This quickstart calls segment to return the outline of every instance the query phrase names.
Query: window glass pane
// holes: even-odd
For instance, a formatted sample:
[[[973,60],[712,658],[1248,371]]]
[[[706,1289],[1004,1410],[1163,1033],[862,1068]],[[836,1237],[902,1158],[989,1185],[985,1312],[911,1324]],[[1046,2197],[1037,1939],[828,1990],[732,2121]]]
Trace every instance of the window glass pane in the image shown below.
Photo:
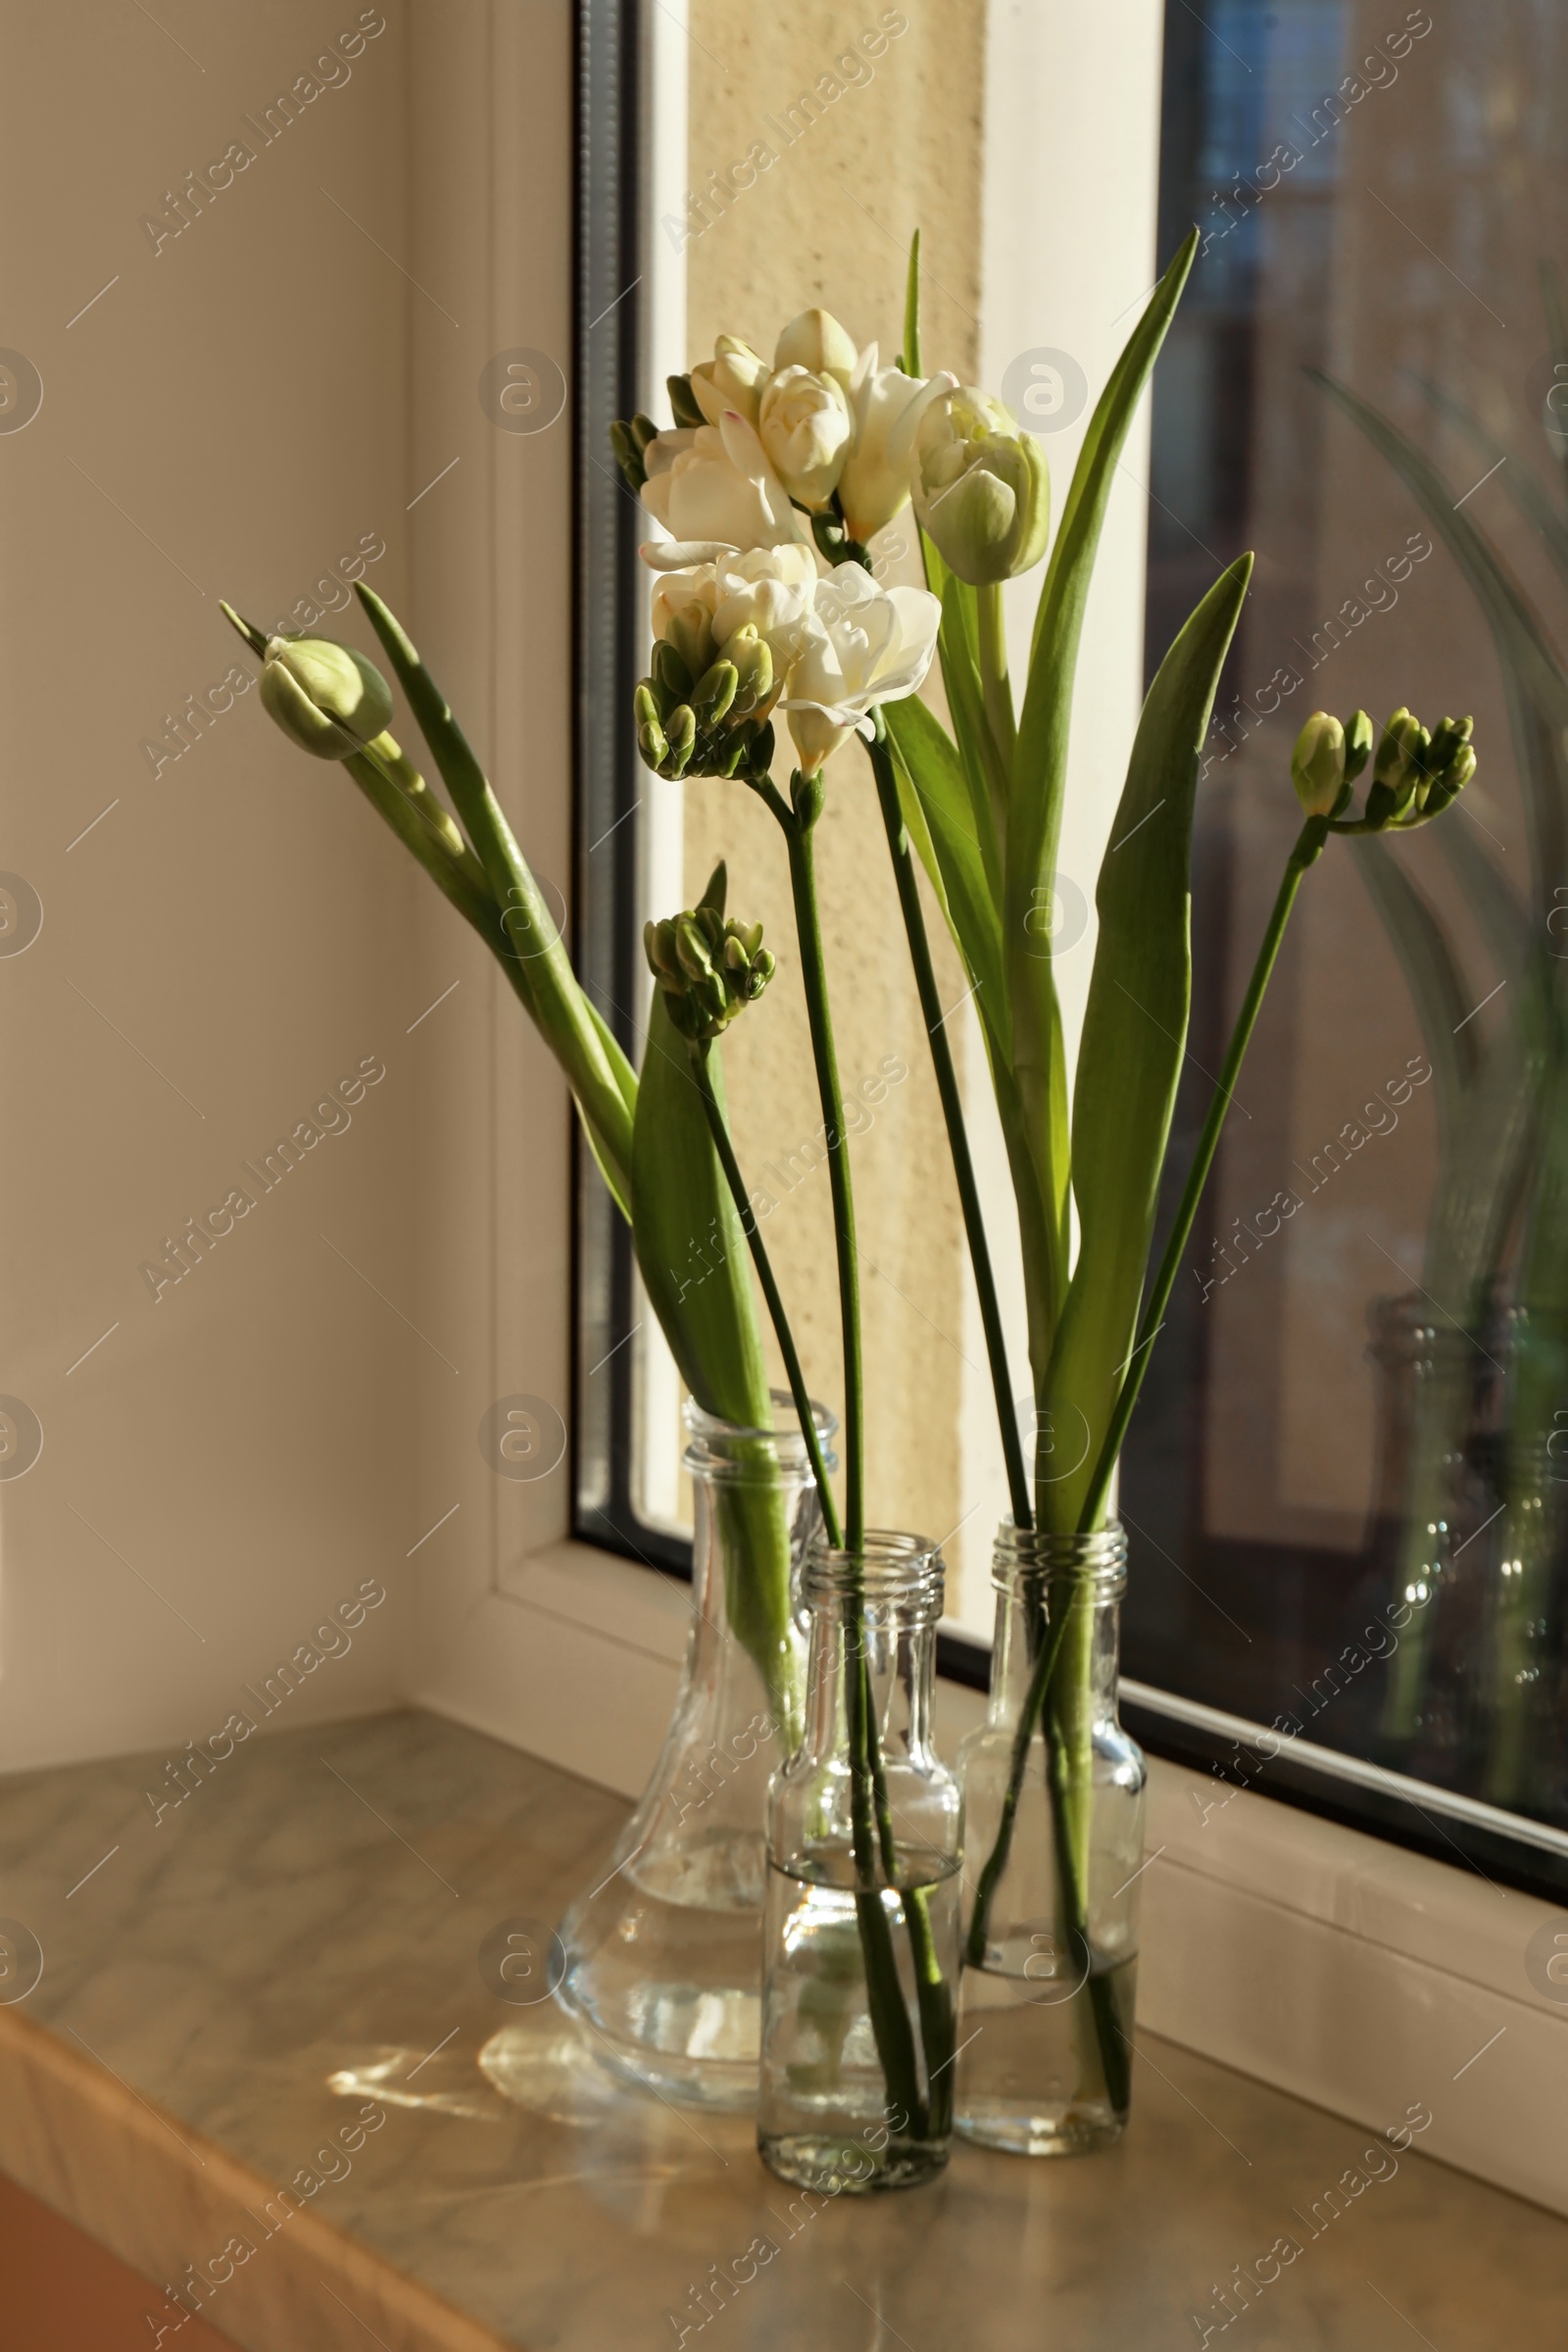
[[[1182,1123],[1196,1133],[1294,825],[1280,783],[1294,731],[1311,708],[1474,711],[1481,777],[1454,816],[1399,847],[1337,845],[1307,878],[1126,1461],[1123,1501],[1134,1533],[1129,1674],[1507,1808],[1568,1825],[1562,1757],[1564,1509],[1568,1457],[1568,1221],[1564,1211],[1564,423],[1552,412],[1557,260],[1568,254],[1568,167],[1559,126],[1568,85],[1568,21],[1556,6],[1464,4],[1433,16],[1321,0],[1224,0],[1200,18],[1173,0],[1166,19],[1160,246],[1197,218],[1208,241],[1156,378],[1149,606],[1151,662],[1217,563],[1256,547],[1256,580],[1209,743],[1198,847],[1199,999]],[[1401,465],[1334,404],[1322,374],[1371,403],[1410,454]]]

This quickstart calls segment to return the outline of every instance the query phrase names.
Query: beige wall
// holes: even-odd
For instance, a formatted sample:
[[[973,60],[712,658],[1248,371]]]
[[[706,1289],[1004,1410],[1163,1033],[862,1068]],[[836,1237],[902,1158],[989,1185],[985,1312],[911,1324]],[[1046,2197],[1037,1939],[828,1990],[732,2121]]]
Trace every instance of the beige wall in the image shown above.
[[[156,777],[141,747],[181,704],[247,661],[217,610],[224,595],[267,624],[368,534],[385,547],[367,577],[420,628],[542,872],[569,883],[568,422],[533,439],[496,431],[475,395],[485,361],[518,343],[569,357],[569,15],[561,5],[386,4],[386,26],[269,147],[244,126],[360,15],[280,1],[266,11],[98,12],[89,48],[69,12],[15,12],[7,33],[8,340],[42,373],[42,410],[0,443],[5,540],[6,812],[0,860],[42,898],[42,933],[0,964],[5,1092],[0,1386],[40,1417],[45,1447],[26,1477],[0,1481],[0,1766],[203,1737],[363,1579],[379,1579],[390,1598],[287,1704],[290,1721],[378,1706],[443,1673],[506,1548],[529,1548],[566,1525],[566,1477],[504,1488],[479,1456],[477,1424],[497,1394],[534,1390],[567,1406],[566,1113],[558,1078],[491,966],[337,771],[291,753],[248,694]],[[138,1269],[191,1212],[208,1209],[365,1054],[386,1066],[351,1116],[156,1304]],[[244,137],[256,160],[158,252],[139,222],[184,173]],[[369,643],[357,614],[325,624]]]

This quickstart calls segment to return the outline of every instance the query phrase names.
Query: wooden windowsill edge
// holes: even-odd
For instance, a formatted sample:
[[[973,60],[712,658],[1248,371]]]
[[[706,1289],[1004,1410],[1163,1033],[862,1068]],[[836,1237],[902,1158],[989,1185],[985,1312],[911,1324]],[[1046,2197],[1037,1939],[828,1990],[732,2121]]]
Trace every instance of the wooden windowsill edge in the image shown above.
[[[153,2283],[172,2285],[183,2277],[192,2246],[208,2246],[216,2256],[236,2231],[256,2232],[246,2208],[260,2209],[278,2186],[141,2098],[100,2064],[14,2007],[0,2007],[0,2170]],[[309,2210],[302,2210],[201,2305],[203,2318],[237,2344],[262,2352],[286,2343],[292,2352],[347,2352],[364,2344],[368,2329],[392,2352],[516,2352],[498,2337]],[[172,2299],[166,2346],[178,2346],[177,2311]]]

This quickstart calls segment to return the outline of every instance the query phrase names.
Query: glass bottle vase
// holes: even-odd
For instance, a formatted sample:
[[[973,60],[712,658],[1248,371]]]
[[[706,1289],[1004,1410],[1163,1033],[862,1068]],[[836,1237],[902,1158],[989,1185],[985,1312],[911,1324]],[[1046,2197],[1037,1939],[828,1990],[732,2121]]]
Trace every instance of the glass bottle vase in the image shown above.
[[[940,1549],[913,1536],[872,1532],[856,1552],[830,1550],[820,1537],[809,1551],[803,1587],[811,1611],[805,1740],[775,1773],[770,1791],[759,2148],[768,2168],[790,2182],[830,2194],[909,2186],[934,2177],[947,2162],[951,2137],[959,1919],[961,1802],[956,1782],[930,1746],[935,1643],[945,1583]]]
[[[1092,1535],[1019,1534],[1008,1520],[999,1533],[994,1559],[997,1614],[988,1720],[960,1744],[958,1764],[967,1827],[965,1876],[972,1892],[961,1979],[956,2130],[971,2142],[1025,2155],[1076,2155],[1107,2144],[1120,2135],[1128,2111],[1136,1983],[1146,1773],[1142,1752],[1117,1721],[1118,1613],[1125,1583],[1126,1536],[1116,1524]]]
[[[775,1430],[741,1429],[686,1403],[690,1442],[683,1460],[695,1487],[692,1613],[682,1677],[669,1729],[647,1788],[613,1850],[561,1923],[564,1961],[556,1998],[580,2021],[590,2047],[610,2070],[673,2101],[715,2109],[750,2110],[757,2094],[765,1868],[765,1808],[769,1773],[799,1740],[803,1717],[805,1647],[798,1601],[801,1564],[821,1517],[816,1489],[790,1397],[774,1393]],[[817,1405],[816,1423],[827,1468],[835,1417]]]

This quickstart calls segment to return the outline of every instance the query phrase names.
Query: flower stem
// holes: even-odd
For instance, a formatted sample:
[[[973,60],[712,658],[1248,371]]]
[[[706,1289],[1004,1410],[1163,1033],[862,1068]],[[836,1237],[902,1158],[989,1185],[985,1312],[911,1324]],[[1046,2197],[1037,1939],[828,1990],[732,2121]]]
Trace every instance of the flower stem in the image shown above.
[[[782,1299],[739,1166],[725,1118],[713,1090],[708,1064],[710,1041],[690,1041],[689,1050],[694,1077],[703,1102],[713,1144],[747,1240],[784,1361],[790,1388],[815,1482],[828,1543],[837,1550],[842,1542],[833,1498],[829,1488],[809,1395]]]
[[[1320,855],[1330,827],[1327,817],[1308,817],[1287,862],[1178,1208],[1175,1223],[1140,1323],[1137,1340],[1086,1498],[1079,1532],[1092,1533],[1103,1510],[1104,1498],[1197,1211],[1216,1152],[1227,1112],[1303,873]],[[992,1900],[1005,1867],[1031,1746],[1048,1702],[1073,1612],[1069,1604],[1047,1645],[1041,1647],[1020,1712],[998,1834],[979,1879],[966,1950],[971,1966],[983,1960]],[[1097,2007],[1102,2059],[1108,2055],[1108,2038]],[[1068,1793],[1053,1785],[1054,1813]],[[1087,1935],[1087,1917],[1075,1914],[1070,1925]]]
[[[1160,1264],[1142,1315],[1128,1366],[1087,1492],[1079,1528],[1091,1532],[1102,1513],[1104,1500],[1149,1364],[1153,1340],[1159,1331],[1206,1181],[1211,1169],[1235,1089],[1303,873],[1321,853],[1331,821],[1325,816],[1308,817],[1288,859],[1222,1066]]]
[[[786,839],[806,998],[829,1156],[844,1348],[846,1489],[844,1550],[862,1565],[845,1600],[845,1707],[851,1769],[851,1834],[857,1884],[856,1906],[871,2028],[890,2096],[904,2111],[915,2138],[928,2136],[931,2110],[920,2092],[914,2037],[898,1970],[883,1888],[898,1884],[898,1858],[881,1752],[867,1651],[864,1599],[863,1377],[854,1200],[816,892],[812,834],[822,807],[821,779],[795,774],[789,807],[770,783],[757,787],[779,820]],[[911,1944],[923,2039],[928,2018],[940,2038],[940,2005],[946,1997],[951,2044],[951,1996],[942,1981],[920,1890],[899,1890]],[[938,2059],[927,2041],[926,2072],[928,2090]]]
[[[785,809],[776,792],[772,796],[785,830],[809,1025],[825,1130],[833,1203],[844,1356],[846,1490],[845,1547],[853,1553],[862,1550],[865,1525],[863,1491],[863,1374],[854,1200],[840,1081],[834,1043],[816,892],[812,833],[820,808],[820,779],[798,779],[794,813]]]
[[[876,737],[869,748],[914,975],[945,1120],[979,1302],[1014,1524],[1023,1532],[1033,1527],[1031,1495],[1013,1399],[1001,1310],[955,1065],[936,982],[911,851],[901,808],[891,751],[878,710]]]
[[[1003,584],[993,583],[976,587],[977,649],[985,711],[1004,772],[1010,770],[1016,742],[1016,724],[1007,662]]]

